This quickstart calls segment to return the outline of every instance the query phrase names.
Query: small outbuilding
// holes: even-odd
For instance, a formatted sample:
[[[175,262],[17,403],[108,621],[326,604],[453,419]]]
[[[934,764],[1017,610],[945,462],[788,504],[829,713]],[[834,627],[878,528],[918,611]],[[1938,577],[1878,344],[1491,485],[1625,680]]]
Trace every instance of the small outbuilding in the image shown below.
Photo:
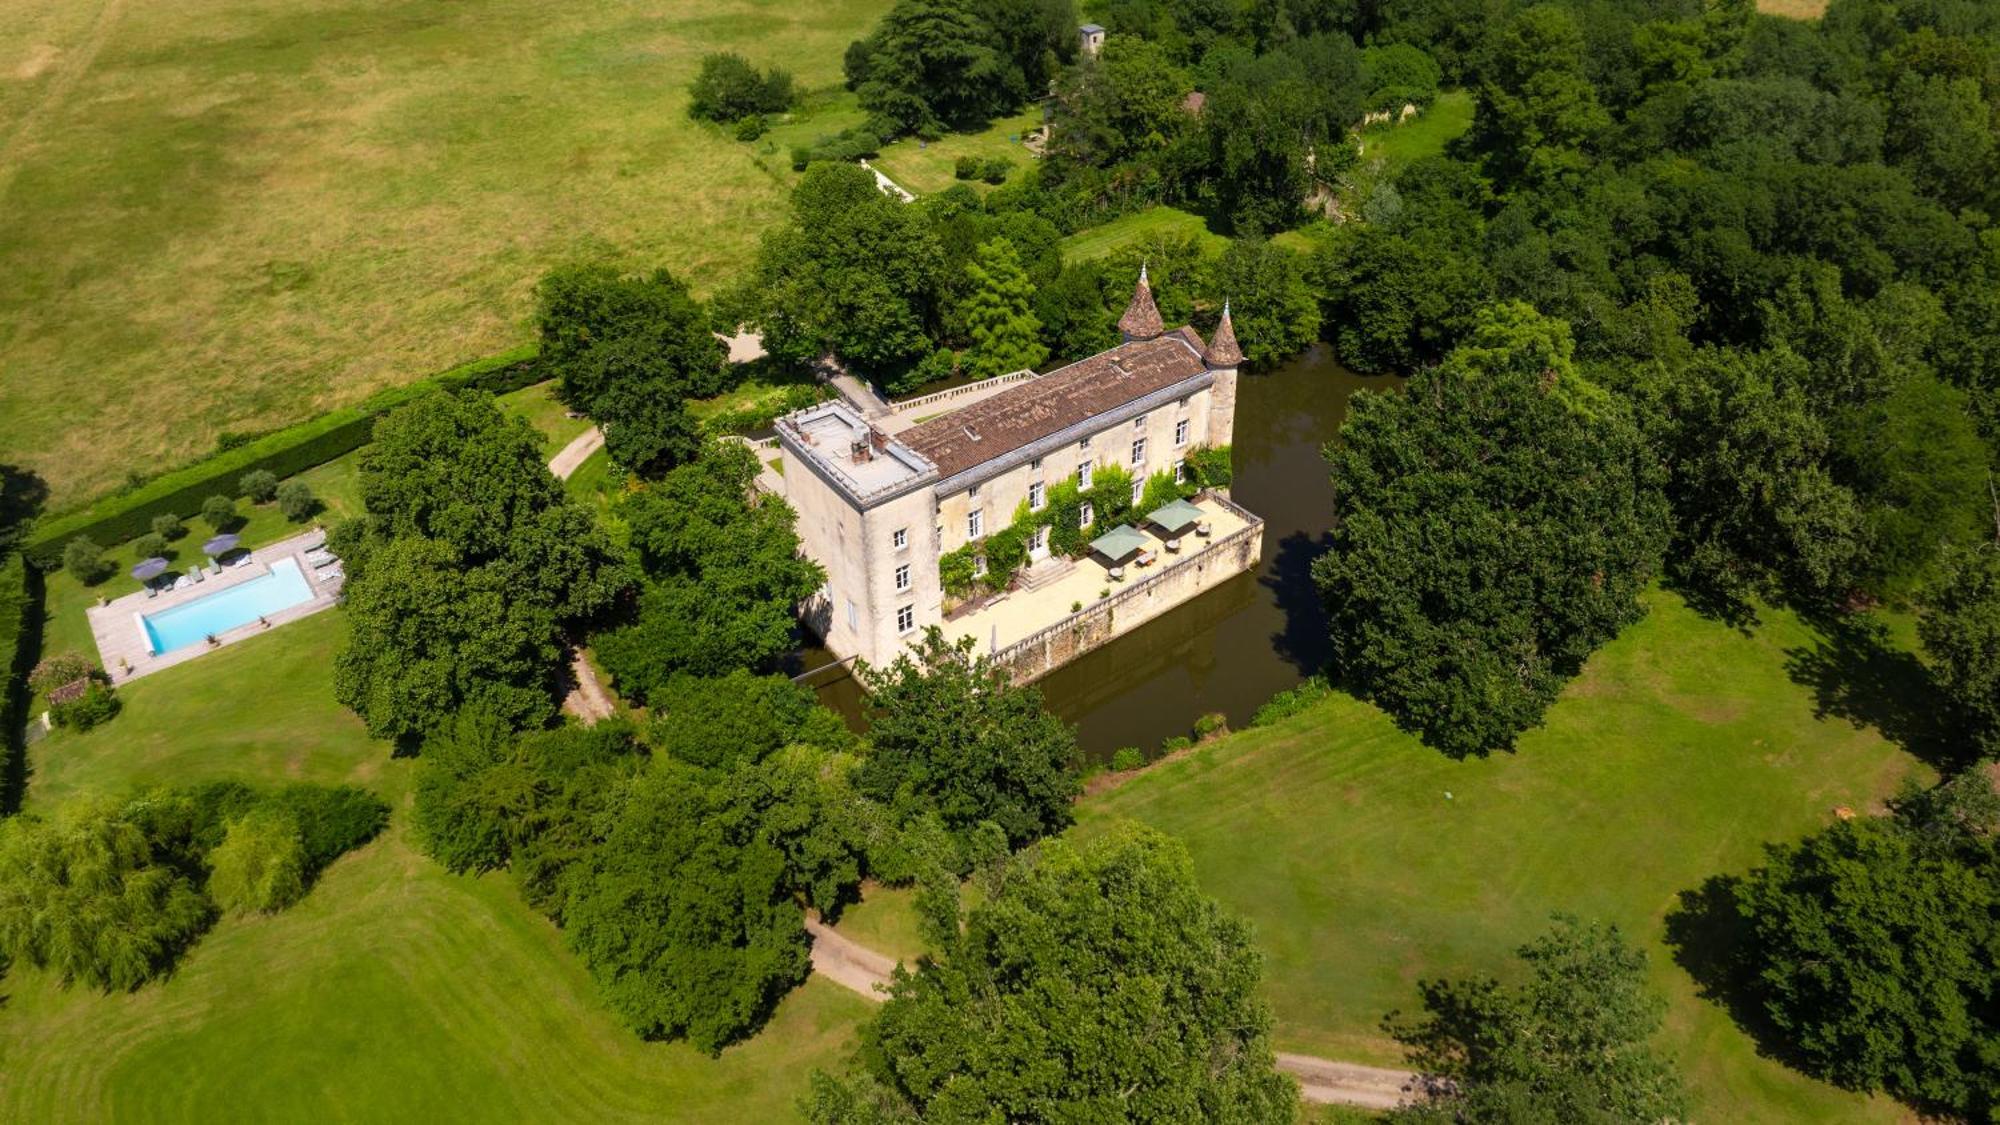
[[[1094,57],[1099,53],[1105,40],[1106,32],[1102,26],[1092,23],[1079,26],[1079,47],[1084,56]]]

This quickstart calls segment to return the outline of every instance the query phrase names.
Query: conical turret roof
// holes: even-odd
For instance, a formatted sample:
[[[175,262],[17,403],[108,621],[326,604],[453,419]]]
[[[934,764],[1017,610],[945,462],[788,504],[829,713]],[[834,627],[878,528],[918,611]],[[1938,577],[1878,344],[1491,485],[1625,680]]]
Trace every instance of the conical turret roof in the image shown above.
[[[1122,334],[1129,340],[1151,339],[1160,335],[1164,329],[1163,321],[1150,290],[1146,268],[1143,264],[1134,294],[1118,325]]]
[[[1228,302],[1226,301],[1222,316],[1209,343],[1203,354],[1203,360],[1211,368],[1234,368],[1241,364],[1243,357],[1235,335]]]

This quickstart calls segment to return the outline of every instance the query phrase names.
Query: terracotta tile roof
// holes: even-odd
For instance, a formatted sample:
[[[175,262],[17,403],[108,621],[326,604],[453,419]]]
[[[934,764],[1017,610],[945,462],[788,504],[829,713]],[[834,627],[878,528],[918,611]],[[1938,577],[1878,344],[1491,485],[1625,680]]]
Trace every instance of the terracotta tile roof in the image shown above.
[[[1009,453],[1087,419],[1176,384],[1204,372],[1203,343],[1191,327],[1183,328],[1151,340],[1133,341],[1001,391],[991,397],[934,418],[897,435],[899,441],[934,463],[945,478]]]
[[[1227,301],[1221,319],[1203,357],[1209,366],[1219,368],[1240,366],[1243,356],[1234,332]]]
[[[1163,321],[1149,287],[1146,268],[1142,265],[1134,294],[1125,312],[1118,323],[1121,332],[1128,338],[1138,340],[1149,339],[1160,335],[1164,327]]]

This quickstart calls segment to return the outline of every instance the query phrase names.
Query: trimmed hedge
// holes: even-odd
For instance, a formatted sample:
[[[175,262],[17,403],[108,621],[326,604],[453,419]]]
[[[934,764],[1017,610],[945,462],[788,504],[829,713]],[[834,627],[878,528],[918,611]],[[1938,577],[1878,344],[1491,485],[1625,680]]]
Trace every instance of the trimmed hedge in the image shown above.
[[[261,469],[283,479],[332,460],[368,443],[377,417],[432,390],[473,388],[501,394],[532,384],[540,378],[537,368],[538,345],[527,344],[504,353],[470,362],[409,385],[386,389],[360,403],[272,433],[148,480],[126,491],[105,496],[86,507],[39,520],[24,550],[32,563],[45,569],[60,565],[63,545],[75,538],[86,537],[107,548],[148,531],[155,516],[170,514],[185,518],[198,511],[209,495],[240,496],[242,476]]]
[[[25,557],[9,551],[0,561],[0,662],[0,717],[0,765],[18,749],[16,742],[26,721],[24,706],[27,696],[24,687],[29,670],[37,655],[38,643],[34,632],[40,622]],[[7,812],[7,779],[0,775],[0,816]]]

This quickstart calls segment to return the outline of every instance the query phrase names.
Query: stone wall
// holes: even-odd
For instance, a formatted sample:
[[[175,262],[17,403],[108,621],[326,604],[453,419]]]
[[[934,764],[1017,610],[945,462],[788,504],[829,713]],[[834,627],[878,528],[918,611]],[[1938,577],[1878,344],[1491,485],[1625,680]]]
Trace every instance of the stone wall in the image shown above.
[[[1261,560],[1264,524],[1261,519],[1231,504],[1250,523],[1202,552],[1168,565],[1126,589],[996,653],[992,663],[1008,669],[1016,683],[1027,683],[1184,603],[1206,591],[1257,566]]]

